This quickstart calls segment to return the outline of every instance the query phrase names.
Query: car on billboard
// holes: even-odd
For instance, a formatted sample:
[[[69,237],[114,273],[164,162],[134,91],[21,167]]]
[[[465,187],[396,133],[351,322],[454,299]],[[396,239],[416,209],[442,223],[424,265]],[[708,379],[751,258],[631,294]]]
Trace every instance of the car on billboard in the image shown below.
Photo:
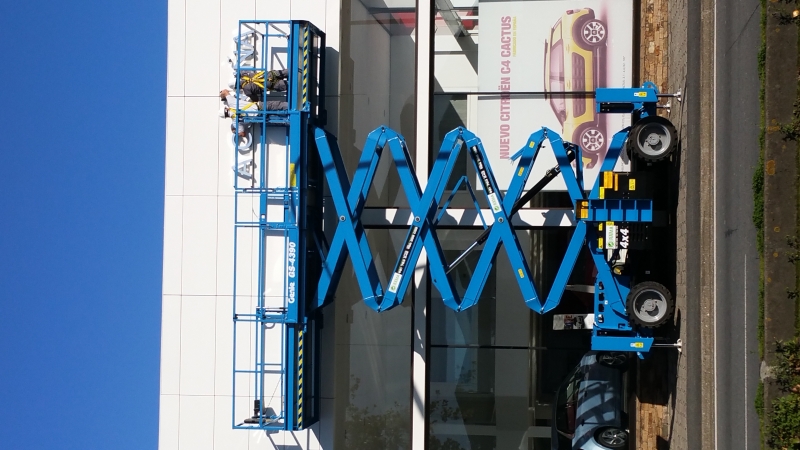
[[[608,29],[606,24],[597,18],[591,8],[567,10],[551,29],[549,39],[545,39],[544,69],[545,91],[552,94],[547,95],[551,107],[562,126],[562,134],[564,139],[581,146],[587,168],[592,168],[602,161],[607,149],[609,141],[602,116],[595,111],[593,96],[569,93],[591,91],[605,83],[605,51]]]
[[[558,389],[553,410],[551,445],[552,450],[600,450],[628,448],[629,434],[627,428],[627,415],[624,411],[625,398],[624,379],[623,375],[628,365],[628,352],[596,352],[592,351],[585,354],[576,368],[572,370]]]

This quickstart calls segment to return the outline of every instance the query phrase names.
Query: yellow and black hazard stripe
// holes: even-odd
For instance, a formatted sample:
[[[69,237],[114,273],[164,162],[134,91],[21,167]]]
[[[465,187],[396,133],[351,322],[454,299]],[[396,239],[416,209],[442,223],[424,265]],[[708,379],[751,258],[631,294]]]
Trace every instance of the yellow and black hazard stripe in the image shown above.
[[[303,371],[304,349],[304,332],[301,330],[298,331],[297,364],[297,428],[300,429],[303,427]]]
[[[309,28],[307,25],[304,30],[303,45],[303,67],[302,90],[302,102],[304,106],[307,102],[308,94],[308,69],[309,33]]]

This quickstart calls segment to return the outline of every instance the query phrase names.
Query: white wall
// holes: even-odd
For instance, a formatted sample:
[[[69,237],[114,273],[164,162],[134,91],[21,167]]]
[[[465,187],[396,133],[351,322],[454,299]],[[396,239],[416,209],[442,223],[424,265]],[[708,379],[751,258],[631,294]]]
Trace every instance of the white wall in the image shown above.
[[[278,2],[247,0],[170,0],[168,5],[168,48],[166,160],[161,369],[159,444],[160,450],[247,449],[306,449],[331,448],[332,430],[323,422],[304,432],[270,434],[232,429],[231,405],[233,342],[232,302],[233,282],[233,191],[232,152],[227,142],[229,122],[218,119],[220,103],[216,95],[230,76],[230,70],[222,67],[231,49],[231,34],[240,19],[308,19],[328,34],[327,47],[337,51],[339,43],[339,0],[286,0]],[[255,249],[249,239],[240,239],[242,274],[251,274]],[[336,76],[328,82],[331,121],[336,122],[337,80]],[[245,418],[251,413],[252,404],[237,401],[237,418]],[[252,290],[254,277],[244,276],[237,280],[240,290]],[[322,400],[323,416],[332,410],[332,398]],[[249,354],[249,348],[242,347],[240,358]]]

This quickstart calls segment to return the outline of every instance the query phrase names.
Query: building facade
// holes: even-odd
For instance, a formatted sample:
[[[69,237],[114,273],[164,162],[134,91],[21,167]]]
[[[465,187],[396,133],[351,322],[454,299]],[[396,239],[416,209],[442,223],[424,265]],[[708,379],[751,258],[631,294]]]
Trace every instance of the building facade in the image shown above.
[[[234,237],[234,174],[229,122],[219,119],[219,92],[230,79],[229,59],[238,20],[308,20],[325,32],[327,130],[335,134],[351,175],[369,131],[384,124],[405,135],[418,179],[424,182],[445,133],[461,125],[477,132],[496,153],[497,165],[505,164],[530,133],[545,125],[574,135],[574,139],[601,152],[605,132],[624,123],[596,123],[577,112],[582,106],[571,99],[569,116],[559,100],[543,95],[544,90],[589,90],[599,82],[634,85],[631,54],[633,5],[631,1],[506,1],[450,0],[431,2],[403,0],[169,0],[169,14],[164,261],[159,449],[484,449],[550,449],[552,393],[589,346],[588,333],[555,329],[553,317],[535,315],[523,302],[507,259],[500,252],[479,304],[459,314],[445,307],[429,281],[423,258],[416,268],[416,281],[401,306],[380,314],[365,306],[348,265],[333,304],[324,308],[320,342],[320,420],[304,431],[269,433],[232,429],[233,423],[252,414],[247,392],[232,390],[234,260],[243,275],[236,278],[238,293],[255,292],[256,265],[253,237]],[[569,203],[557,190],[541,195],[520,216],[518,235],[537,283],[547,290],[570,235]],[[383,283],[408,230],[399,216],[409,208],[398,177],[388,158],[383,159],[367,204],[371,226],[367,233]],[[604,66],[587,56],[581,69],[565,64],[560,42],[567,42],[567,11],[590,6],[610,29],[602,60],[623,62]],[[438,232],[448,260],[453,261],[480,233],[479,221],[471,210],[472,200],[463,186],[454,196],[448,219],[455,227]],[[591,296],[568,292],[556,314],[584,314],[591,311]],[[466,285],[479,255],[473,254],[456,271],[457,284]],[[464,156],[456,169],[469,180],[476,177]],[[575,282],[587,281],[592,274],[576,270]],[[245,358],[252,349],[237,342],[236,350]],[[511,92],[529,92],[510,102]],[[234,394],[243,398],[232,408]]]

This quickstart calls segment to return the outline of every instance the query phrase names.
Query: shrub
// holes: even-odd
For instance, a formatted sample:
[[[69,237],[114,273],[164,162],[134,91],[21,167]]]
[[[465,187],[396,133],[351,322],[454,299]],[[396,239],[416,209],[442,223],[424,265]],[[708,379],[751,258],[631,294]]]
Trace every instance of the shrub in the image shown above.
[[[776,352],[778,363],[774,369],[775,382],[785,395],[774,400],[769,415],[768,443],[770,448],[800,450],[800,339],[796,338],[788,341],[776,343]]]
[[[772,448],[783,449],[800,449],[800,396],[793,394],[776,399],[773,403],[773,408],[770,419],[769,436],[769,443]]]

